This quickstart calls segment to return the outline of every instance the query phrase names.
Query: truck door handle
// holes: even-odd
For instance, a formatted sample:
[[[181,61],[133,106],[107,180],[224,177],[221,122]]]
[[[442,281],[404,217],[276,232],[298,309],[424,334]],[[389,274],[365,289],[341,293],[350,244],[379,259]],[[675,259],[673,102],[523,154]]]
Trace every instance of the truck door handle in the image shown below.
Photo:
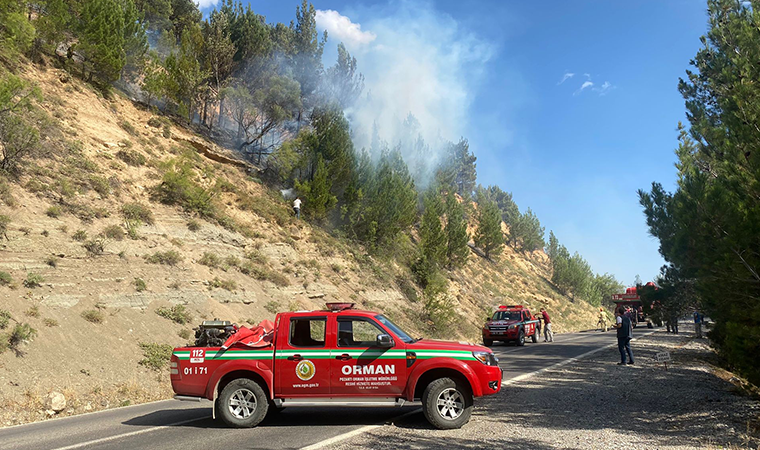
[[[288,360],[295,361],[301,361],[303,358],[300,354],[297,354],[287,357]]]
[[[352,356],[348,354],[345,353],[341,355],[335,357],[336,360],[340,360],[345,361],[352,359]]]

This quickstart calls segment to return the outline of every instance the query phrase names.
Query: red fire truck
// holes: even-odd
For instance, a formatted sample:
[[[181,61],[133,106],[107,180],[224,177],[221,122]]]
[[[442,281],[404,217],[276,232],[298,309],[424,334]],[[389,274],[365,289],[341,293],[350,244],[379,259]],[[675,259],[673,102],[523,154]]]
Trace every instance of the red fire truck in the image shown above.
[[[494,341],[511,342],[515,342],[519,346],[524,346],[526,337],[530,337],[533,343],[538,342],[538,337],[537,329],[538,319],[531,314],[527,307],[520,305],[501,305],[485,323],[482,330],[482,337],[484,345],[490,347]]]
[[[422,405],[425,416],[432,425],[441,429],[459,428],[469,421],[474,398],[497,393],[501,387],[502,372],[491,350],[478,345],[460,342],[414,339],[382,314],[354,309],[352,304],[333,304],[327,310],[279,313],[274,323],[266,321],[251,329],[220,321],[205,322],[196,332],[196,346],[174,349],[171,361],[171,383],[179,400],[213,399],[213,416],[219,415],[231,427],[251,427],[261,423],[270,408],[337,406],[393,406]]]

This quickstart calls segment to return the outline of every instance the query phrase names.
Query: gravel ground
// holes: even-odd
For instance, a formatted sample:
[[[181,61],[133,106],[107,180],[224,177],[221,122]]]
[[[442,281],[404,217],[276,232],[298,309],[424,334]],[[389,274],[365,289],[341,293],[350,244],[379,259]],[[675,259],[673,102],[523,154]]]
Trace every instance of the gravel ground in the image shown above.
[[[339,443],[329,448],[350,449],[499,448],[542,450],[547,449],[684,449],[705,448],[760,449],[760,402],[740,392],[728,373],[710,364],[715,357],[705,340],[695,340],[691,328],[684,326],[678,336],[660,331],[632,342],[636,366],[616,366],[619,356],[616,347],[604,350],[581,360],[504,388],[498,395],[477,401],[471,422],[460,430],[442,431],[431,429],[420,412],[398,423],[387,425]],[[673,361],[666,371],[661,363],[654,363],[654,354],[660,351],[670,351]]]

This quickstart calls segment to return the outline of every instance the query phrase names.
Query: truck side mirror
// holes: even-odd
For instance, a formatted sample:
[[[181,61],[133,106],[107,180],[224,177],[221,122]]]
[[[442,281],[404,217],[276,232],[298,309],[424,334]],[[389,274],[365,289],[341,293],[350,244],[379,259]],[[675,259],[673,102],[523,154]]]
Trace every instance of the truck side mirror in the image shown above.
[[[394,346],[394,343],[392,338],[387,334],[378,334],[376,338],[376,347],[385,348],[390,348]]]

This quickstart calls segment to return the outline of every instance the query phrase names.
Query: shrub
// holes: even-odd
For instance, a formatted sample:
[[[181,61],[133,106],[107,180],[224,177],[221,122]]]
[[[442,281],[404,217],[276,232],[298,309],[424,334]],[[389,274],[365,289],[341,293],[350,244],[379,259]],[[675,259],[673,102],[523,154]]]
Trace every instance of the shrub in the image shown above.
[[[24,280],[23,285],[27,288],[35,288],[41,286],[41,283],[44,282],[44,278],[41,275],[29,272],[26,279]]]
[[[136,240],[140,239],[138,232],[138,229],[140,225],[140,220],[126,220],[125,224],[127,232],[127,236],[132,240]]]
[[[54,319],[50,318],[45,318],[43,322],[45,326],[50,327],[55,327],[59,325],[58,321]]]
[[[138,203],[127,203],[122,206],[121,211],[122,215],[128,220],[138,220],[142,222],[150,225],[154,223],[154,219],[152,211],[145,205]]]
[[[155,128],[161,128],[162,124],[161,120],[157,117],[156,118],[155,116],[150,118],[147,122],[148,125]]]
[[[162,132],[162,136],[165,138],[170,139],[172,136],[171,129],[169,125],[164,125],[163,131]]]
[[[156,252],[149,256],[144,257],[148,263],[156,264],[160,264],[173,266],[179,263],[183,259],[181,255],[177,252],[173,250],[171,250],[164,252]]]
[[[134,126],[128,121],[126,119],[123,119],[119,120],[118,125],[128,133],[131,135],[136,136],[138,135],[138,133]]]
[[[261,264],[265,264],[267,261],[267,257],[257,250],[253,250],[245,254],[246,259],[250,260],[252,262]]]
[[[189,230],[194,232],[200,230],[201,226],[200,222],[194,219],[192,219],[187,222],[187,226]]]
[[[239,258],[233,255],[228,255],[230,256],[225,257],[224,264],[228,267],[238,267],[241,263]]]
[[[8,272],[0,271],[0,286],[6,286],[11,285],[13,280],[11,275]]]
[[[104,321],[104,316],[103,312],[97,309],[92,309],[81,312],[81,316],[89,322],[99,324]]]
[[[137,167],[145,165],[147,161],[146,157],[141,153],[134,150],[126,149],[121,149],[116,153],[116,157],[124,162],[129,165]]]
[[[6,329],[11,319],[11,315],[9,311],[5,310],[0,310],[0,329]]]
[[[11,220],[7,215],[0,215],[0,235],[5,236],[7,231],[8,225],[10,224]]]
[[[149,343],[140,343],[139,345],[142,350],[145,358],[137,363],[156,371],[162,371],[167,367],[173,351],[173,347],[169,344]]]
[[[170,320],[181,325],[189,323],[192,319],[192,317],[184,305],[176,305],[170,308],[162,307],[157,308],[155,312],[160,316]]]
[[[80,229],[74,233],[72,237],[75,241],[79,241],[81,242],[86,240],[87,238],[87,231],[83,230]]]
[[[49,207],[46,211],[46,215],[52,218],[56,218],[60,217],[63,213],[63,211],[61,207],[56,205],[54,206]]]
[[[167,204],[180,206],[187,211],[197,212],[201,217],[214,217],[215,213],[215,207],[213,203],[213,196],[212,192],[200,186],[191,179],[193,173],[191,169],[185,165],[181,167],[177,167],[165,173],[160,184],[154,188],[153,192],[157,200]]]
[[[17,349],[20,344],[32,341],[38,332],[27,323],[19,323],[14,327],[9,336],[7,341],[9,346],[13,349]]]
[[[276,285],[281,287],[285,287],[290,285],[290,279],[286,276],[280,273],[275,271],[271,271],[268,276],[268,280]]]
[[[18,230],[24,234],[26,236],[28,236],[31,232],[32,231],[31,228],[27,227],[19,227]]]
[[[186,340],[191,338],[192,334],[191,330],[185,329],[183,329],[178,332],[178,336],[183,339],[187,339]]]
[[[98,256],[103,254],[105,250],[105,243],[106,245],[105,239],[101,238],[95,238],[97,239],[92,239],[84,243],[83,246],[86,250],[89,255],[94,256]]]
[[[278,313],[280,308],[279,304],[275,301],[269,301],[264,307],[267,311],[273,314],[277,314]]]
[[[230,291],[236,291],[237,287],[236,283],[232,280],[225,280],[217,278],[213,278],[215,279],[209,282],[210,288],[221,288]]]
[[[15,207],[17,204],[17,202],[11,191],[10,186],[6,183],[4,179],[0,178],[0,200],[8,206],[11,207]]]
[[[24,312],[25,315],[29,317],[38,318],[40,315],[39,307],[35,305],[31,307]]]
[[[117,225],[110,225],[104,229],[102,233],[106,238],[111,239],[118,241],[122,241],[124,239],[125,233],[121,227]]]
[[[203,265],[214,268],[218,268],[221,263],[221,258],[213,253],[208,252],[204,252],[202,256],[198,262]]]
[[[146,282],[143,279],[138,277],[134,279],[134,286],[136,291],[138,292],[142,292],[146,290],[147,288]]]
[[[89,179],[89,184],[92,189],[99,194],[102,198],[106,198],[110,195],[111,191],[111,187],[109,182],[106,178],[97,176],[91,176]]]

